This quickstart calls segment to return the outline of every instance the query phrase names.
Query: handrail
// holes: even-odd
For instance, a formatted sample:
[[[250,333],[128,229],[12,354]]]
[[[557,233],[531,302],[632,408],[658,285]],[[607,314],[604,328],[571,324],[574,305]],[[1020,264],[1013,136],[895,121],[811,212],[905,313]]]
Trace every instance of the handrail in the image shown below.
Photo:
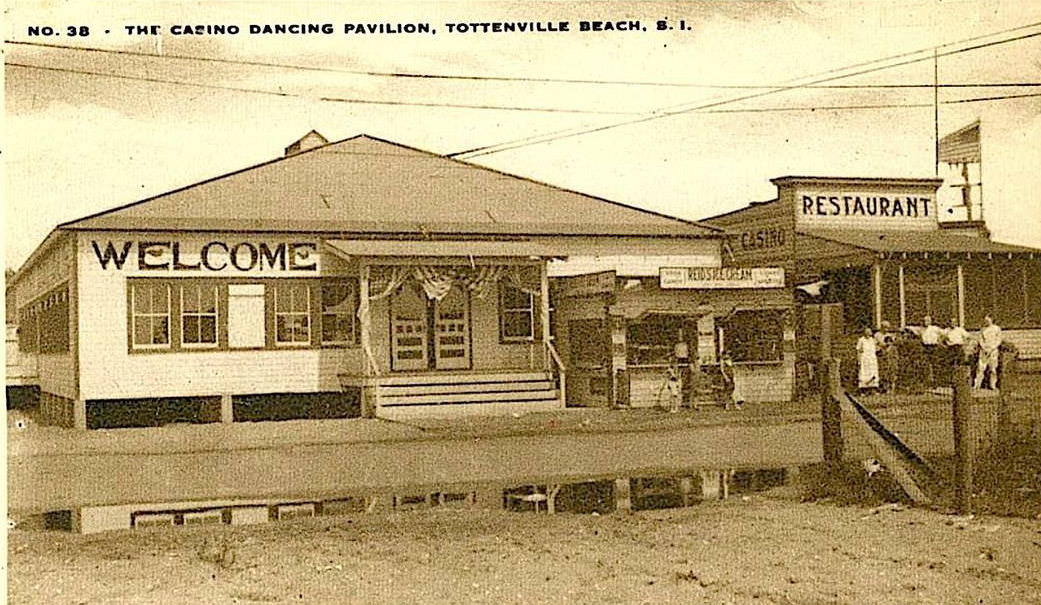
[[[546,349],[549,353],[552,360],[557,369],[559,384],[559,399],[561,408],[566,407],[566,369],[562,360],[554,345],[549,340],[545,340],[544,343]]]
[[[552,342],[547,341],[544,343],[554,363],[557,368],[562,374],[566,369],[559,354],[556,349]]]

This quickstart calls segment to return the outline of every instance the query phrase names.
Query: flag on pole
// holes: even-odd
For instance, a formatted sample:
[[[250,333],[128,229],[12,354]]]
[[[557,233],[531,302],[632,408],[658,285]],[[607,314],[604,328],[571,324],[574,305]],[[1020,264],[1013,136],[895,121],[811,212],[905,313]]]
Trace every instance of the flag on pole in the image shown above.
[[[971,124],[943,137],[939,142],[938,149],[938,160],[950,164],[964,164],[981,162],[980,130],[980,122],[977,120]]]

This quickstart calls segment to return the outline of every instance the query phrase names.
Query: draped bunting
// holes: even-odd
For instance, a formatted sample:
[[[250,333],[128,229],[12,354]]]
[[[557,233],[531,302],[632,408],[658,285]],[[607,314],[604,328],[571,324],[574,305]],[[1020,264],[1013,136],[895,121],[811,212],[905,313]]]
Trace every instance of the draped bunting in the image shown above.
[[[493,285],[502,280],[526,293],[539,296],[541,288],[540,274],[537,267],[506,266],[502,265],[461,266],[439,265],[395,265],[373,273],[370,278],[370,293],[368,297],[360,297],[357,316],[362,322],[367,322],[370,312],[370,302],[390,296],[411,277],[418,282],[429,299],[441,301],[447,296],[453,286],[457,285],[480,299],[485,298]],[[375,372],[380,373],[371,347],[366,347],[365,354]]]

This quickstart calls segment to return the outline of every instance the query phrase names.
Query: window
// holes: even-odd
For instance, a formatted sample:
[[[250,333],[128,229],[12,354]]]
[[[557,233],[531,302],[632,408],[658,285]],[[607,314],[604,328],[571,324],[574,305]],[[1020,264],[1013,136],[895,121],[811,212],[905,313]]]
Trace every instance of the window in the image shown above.
[[[724,323],[723,346],[730,354],[733,362],[773,362],[781,360],[783,334],[784,312],[779,310],[749,310],[734,312]]]
[[[311,338],[310,322],[311,302],[311,293],[308,281],[295,282],[277,283],[274,288],[275,342],[279,345],[305,345],[310,344]]]
[[[1041,318],[1041,272],[1036,261],[1012,260],[998,263],[982,262],[965,263],[964,269],[966,329],[979,329],[983,324],[983,317],[989,314],[1001,328],[1024,328],[1037,326]]]
[[[680,340],[680,334],[687,344],[690,357],[695,360],[698,356],[698,326],[696,317],[681,315],[650,313],[641,319],[629,322],[626,328],[626,348],[627,364],[634,366],[671,364],[675,358],[675,346]]]
[[[39,315],[34,304],[21,310],[18,329],[19,345],[19,350],[23,352],[30,352],[34,353],[39,351],[39,329],[38,325]]]
[[[132,331],[132,344],[134,348],[144,349],[151,348],[170,348],[170,284],[154,283],[132,283],[131,287]]]
[[[530,341],[535,339],[535,295],[509,285],[500,284],[500,337],[503,342],[513,342]]]
[[[957,294],[957,278],[956,267],[952,265],[905,265],[905,318],[908,325],[922,325],[925,316],[930,316],[937,325],[945,325],[950,319],[958,317]]]
[[[217,347],[218,306],[218,286],[210,284],[188,284],[180,286],[181,322],[181,343],[184,348],[205,347]]]
[[[353,283],[348,281],[329,281],[321,283],[321,344],[352,344],[356,342],[356,326],[355,322],[356,290]]]

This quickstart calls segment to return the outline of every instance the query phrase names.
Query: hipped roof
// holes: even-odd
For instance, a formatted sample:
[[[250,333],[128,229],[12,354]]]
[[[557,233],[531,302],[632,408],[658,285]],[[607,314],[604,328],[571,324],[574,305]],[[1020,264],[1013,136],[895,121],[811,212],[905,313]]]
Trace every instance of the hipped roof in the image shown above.
[[[58,228],[77,229],[311,232],[348,234],[451,235],[611,235],[719,237],[719,229],[606,200],[368,136],[360,135],[198,183],[119,208],[63,224]]]

